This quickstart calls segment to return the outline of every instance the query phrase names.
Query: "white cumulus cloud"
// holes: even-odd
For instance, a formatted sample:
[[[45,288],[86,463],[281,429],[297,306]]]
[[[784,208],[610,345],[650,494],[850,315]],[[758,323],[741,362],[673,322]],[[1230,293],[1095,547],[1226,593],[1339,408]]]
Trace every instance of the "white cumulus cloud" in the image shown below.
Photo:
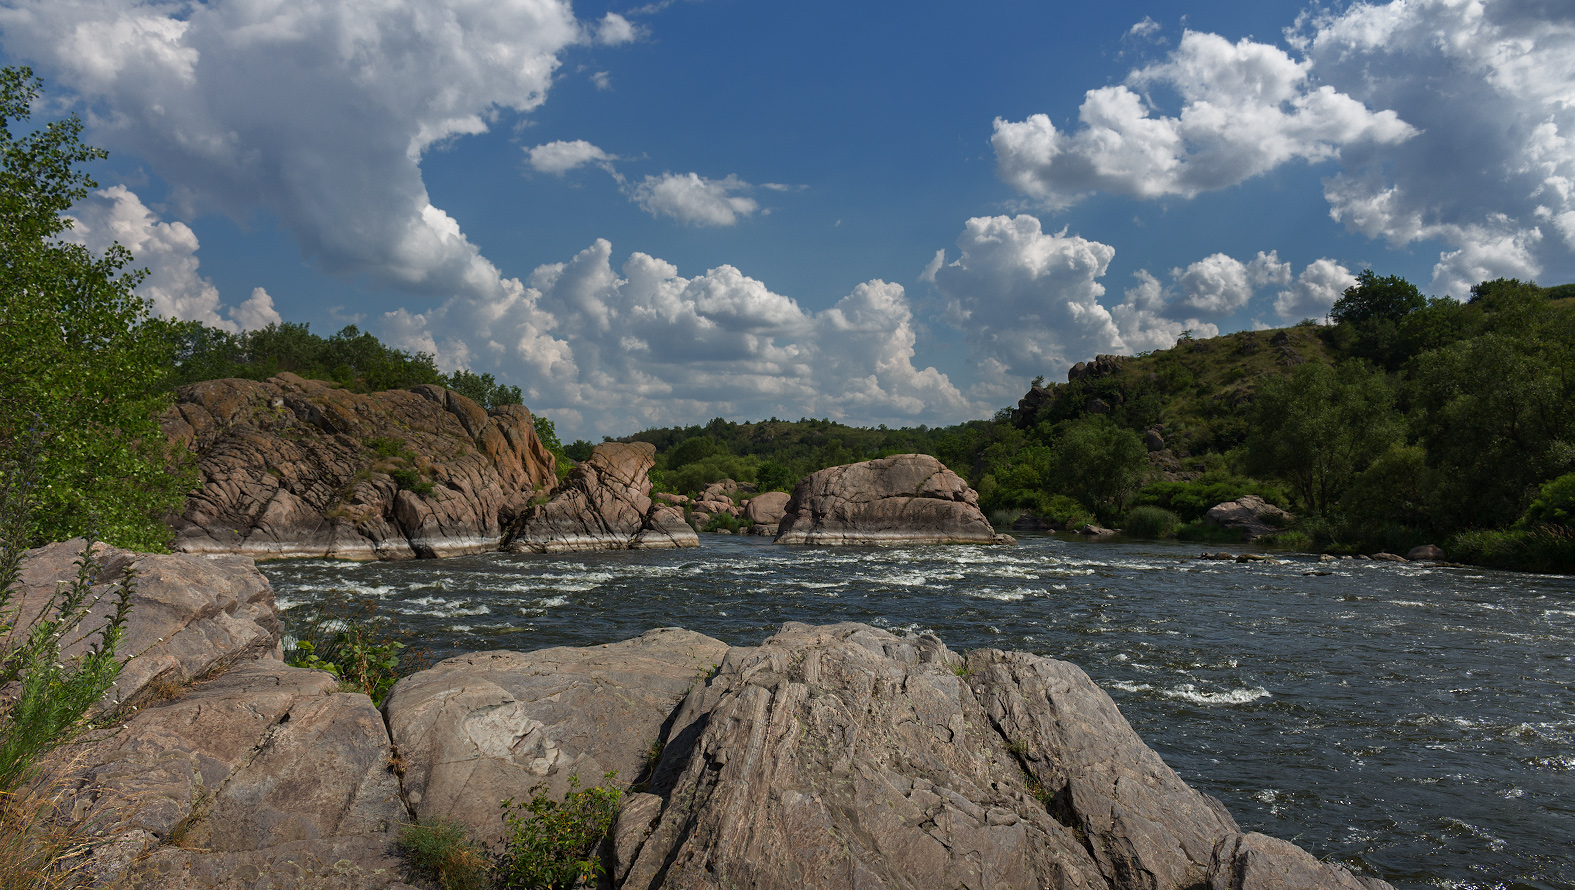
[[[647,176],[630,188],[630,198],[653,216],[667,216],[687,225],[704,226],[732,226],[742,217],[748,217],[760,209],[756,200],[739,193],[752,189],[752,185],[732,175],[720,180],[706,178],[692,172],[684,174],[665,173],[659,176]]]
[[[1348,268],[1329,258],[1321,258],[1308,265],[1286,288],[1277,294],[1274,305],[1275,311],[1282,321],[1292,322],[1308,318],[1323,320],[1336,301],[1342,297],[1345,290],[1355,285],[1357,279]]]
[[[151,301],[154,313],[165,317],[195,321],[226,330],[256,329],[281,320],[265,290],[258,288],[238,307],[225,307],[216,286],[199,272],[199,242],[195,233],[181,221],[164,222],[124,185],[118,185],[92,192],[69,211],[73,226],[63,234],[66,241],[82,244],[98,255],[117,242],[129,250],[134,258],[133,268],[146,269],[148,274],[135,292]]]
[[[586,37],[567,0],[444,0],[415,4],[392,0],[275,0],[265,3],[224,0],[202,3],[125,0],[15,0],[0,8],[0,43],[11,59],[29,63],[81,99],[94,143],[144,159],[173,188],[172,203],[181,217],[216,210],[244,220],[260,207],[278,217],[307,255],[325,270],[418,294],[468,293],[503,300],[509,285],[426,192],[419,165],[424,150],[449,138],[486,131],[500,108],[527,112],[543,102],[563,50]],[[604,42],[618,40],[628,31],[610,16],[595,31]]]
[[[824,416],[853,422],[906,424],[952,422],[988,413],[994,406],[969,399],[935,368],[915,365],[916,324],[902,286],[878,280],[860,285],[829,309],[814,313],[729,265],[684,278],[673,264],[637,251],[614,270],[611,243],[599,240],[567,262],[541,266],[503,302],[459,296],[424,314],[399,310],[383,317],[382,332],[401,347],[433,352],[445,366],[475,365],[521,383],[530,407],[554,418],[569,436],[630,431],[650,425],[699,422],[711,417]]]
[[[1110,191],[1148,198],[1174,195],[1186,197],[1240,183],[1292,160],[1319,161],[1338,156],[1349,145],[1402,143],[1417,132],[1391,109],[1372,110],[1357,99],[1311,80],[1308,63],[1296,60],[1277,47],[1245,39],[1232,43],[1216,34],[1188,31],[1166,61],[1133,71],[1124,83],[1088,91],[1079,112],[1079,127],[1071,132],[1059,131],[1046,114],[1035,114],[1022,121],[995,120],[993,140],[1002,179],[1050,207],[1066,207],[1093,191]],[[1156,87],[1178,94],[1182,105],[1175,115],[1165,115],[1148,96]]]
[[[526,150],[528,161],[533,169],[539,172],[561,176],[574,169],[589,164],[595,164],[609,170],[611,162],[618,159],[586,140],[560,141],[538,145]]]

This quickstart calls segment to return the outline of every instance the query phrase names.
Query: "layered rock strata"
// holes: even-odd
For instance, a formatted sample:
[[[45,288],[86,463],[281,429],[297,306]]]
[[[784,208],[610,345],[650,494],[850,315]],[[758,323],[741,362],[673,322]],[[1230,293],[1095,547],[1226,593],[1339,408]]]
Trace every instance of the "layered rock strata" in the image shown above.
[[[531,496],[555,482],[554,459],[535,435],[532,416],[523,406],[506,406],[489,413],[470,399],[435,385],[361,395],[285,372],[264,382],[234,379],[208,381],[182,387],[163,425],[171,440],[195,452],[202,483],[173,523],[178,551],[203,554],[234,553],[260,558],[329,557],[364,560],[458,555],[498,549],[509,523],[526,507]]]
[[[979,508],[977,493],[933,456],[908,454],[820,470],[801,480],[785,506],[775,543],[849,545],[955,543],[1012,543],[1011,537],[997,534]]]
[[[647,442],[605,443],[596,446],[588,459],[576,465],[548,502],[530,507],[511,528],[503,549],[513,552],[563,552],[620,549],[658,549],[699,546],[698,537],[677,507],[652,500],[649,473],[655,463],[655,448]]]

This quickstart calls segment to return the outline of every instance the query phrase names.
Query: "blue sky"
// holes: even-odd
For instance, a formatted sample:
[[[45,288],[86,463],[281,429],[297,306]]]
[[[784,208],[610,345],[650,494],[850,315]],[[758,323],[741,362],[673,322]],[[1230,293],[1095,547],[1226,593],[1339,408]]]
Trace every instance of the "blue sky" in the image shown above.
[[[39,119],[74,111],[114,157],[95,171],[103,187],[74,210],[74,237],[98,249],[119,239],[153,272],[143,290],[160,312],[237,329],[285,319],[327,334],[352,321],[399,345],[520,384],[530,405],[572,436],[621,435],[649,425],[807,415],[895,425],[956,423],[1013,403],[1037,373],[1059,380],[1069,365],[1097,353],[1166,348],[1184,329],[1200,336],[1319,317],[1362,267],[1407,276],[1429,293],[1462,297],[1471,283],[1499,275],[1557,283],[1575,279],[1575,9],[1554,0],[1431,0],[1318,7],[1278,2],[785,4],[682,0],[640,5],[552,0],[292,0],[135,3],[131,0],[2,0],[0,45],[8,62],[31,64],[46,82]]]

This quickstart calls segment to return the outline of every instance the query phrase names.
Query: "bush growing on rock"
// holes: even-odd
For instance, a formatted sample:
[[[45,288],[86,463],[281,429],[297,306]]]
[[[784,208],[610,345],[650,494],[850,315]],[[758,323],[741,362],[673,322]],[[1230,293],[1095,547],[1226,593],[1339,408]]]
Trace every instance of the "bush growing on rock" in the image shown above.
[[[536,787],[530,800],[521,802],[507,800],[503,803],[506,828],[505,849],[499,863],[498,886],[503,890],[565,890],[593,880],[604,872],[596,849],[613,825],[623,793],[612,787],[581,788],[579,776],[570,776],[568,791],[561,801],[556,800],[540,786]],[[605,777],[610,783],[617,775],[609,772]]]

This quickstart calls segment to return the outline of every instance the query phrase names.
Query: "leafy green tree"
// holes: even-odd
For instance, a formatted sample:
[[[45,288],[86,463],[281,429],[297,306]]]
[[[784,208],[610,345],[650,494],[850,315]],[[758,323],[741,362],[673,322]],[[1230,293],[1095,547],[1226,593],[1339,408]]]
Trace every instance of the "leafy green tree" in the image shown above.
[[[21,137],[12,132],[12,125],[26,120],[42,86],[26,67],[0,69],[0,454],[13,457],[34,442],[38,450],[31,542],[68,539],[95,525],[104,541],[139,549],[159,549],[171,535],[160,519],[179,509],[194,479],[189,471],[177,470],[156,418],[171,404],[167,376],[173,357],[170,325],[150,317],[150,306],[133,292],[144,273],[129,270],[131,254],[116,244],[101,257],[61,239],[71,222],[63,214],[97,184],[77,167],[107,155],[81,142],[82,123],[73,116]]]
[[[475,374],[466,369],[460,369],[447,376],[446,384],[449,388],[474,400],[489,410],[493,410],[504,405],[518,405],[523,403],[522,392],[518,386],[499,384],[490,373]]]
[[[1404,278],[1397,276],[1378,276],[1369,268],[1357,275],[1357,283],[1347,289],[1330,311],[1330,317],[1337,323],[1360,323],[1375,319],[1397,320],[1425,306],[1426,300],[1417,288]]]
[[[1334,507],[1355,476],[1400,437],[1402,429],[1393,409],[1394,395],[1386,376],[1358,361],[1348,361],[1335,368],[1316,362],[1298,365],[1291,374],[1265,381],[1254,402],[1252,430],[1247,442],[1247,461],[1251,472],[1272,475],[1289,483],[1309,510],[1323,516]]]
[[[1055,457],[1054,481],[1058,490],[1093,508],[1103,518],[1113,520],[1123,513],[1140,487],[1148,467],[1147,451],[1142,439],[1133,431],[1097,415],[1063,424],[1059,429],[1059,437],[1054,447]]]

